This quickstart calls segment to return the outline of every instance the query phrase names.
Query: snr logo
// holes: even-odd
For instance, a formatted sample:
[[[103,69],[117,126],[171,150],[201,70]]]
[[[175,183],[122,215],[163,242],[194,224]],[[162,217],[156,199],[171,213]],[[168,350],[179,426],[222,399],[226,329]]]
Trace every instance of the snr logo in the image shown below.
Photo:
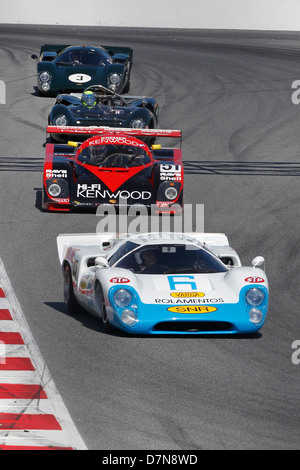
[[[4,81],[0,80],[0,104],[6,104],[6,86]]]

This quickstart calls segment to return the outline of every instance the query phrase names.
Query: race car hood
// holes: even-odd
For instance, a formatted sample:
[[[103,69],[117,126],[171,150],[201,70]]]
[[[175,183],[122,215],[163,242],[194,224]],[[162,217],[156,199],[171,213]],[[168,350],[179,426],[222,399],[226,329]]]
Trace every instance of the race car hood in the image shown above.
[[[238,303],[241,289],[246,286],[250,288],[257,284],[262,285],[268,288],[268,282],[265,273],[260,268],[244,267],[238,267],[224,273],[204,274],[178,274],[162,275],[134,274],[124,270],[115,268],[110,270],[111,278],[115,280],[111,285],[117,283],[118,278],[124,280],[119,282],[123,283],[134,288],[137,292],[142,303],[160,305],[181,305],[190,304],[190,305],[226,303]]]
[[[82,170],[82,174],[77,180],[73,187],[73,193],[70,195],[72,200],[85,204],[105,203],[106,202],[123,200],[128,203],[153,203],[153,189],[151,183],[151,171],[152,165],[146,168],[142,167],[135,167],[131,169],[116,169],[112,168],[106,171],[86,166]]]

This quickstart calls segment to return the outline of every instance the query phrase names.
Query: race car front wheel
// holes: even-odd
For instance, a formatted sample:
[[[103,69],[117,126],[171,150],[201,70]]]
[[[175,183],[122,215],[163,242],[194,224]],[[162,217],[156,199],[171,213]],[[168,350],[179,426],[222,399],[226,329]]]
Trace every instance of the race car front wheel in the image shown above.
[[[98,306],[100,313],[101,318],[104,326],[107,327],[109,324],[107,317],[107,314],[106,309],[104,296],[102,287],[98,281],[95,287],[95,294],[97,301]]]
[[[64,303],[66,307],[67,312],[71,314],[77,313],[76,312],[78,305],[74,295],[74,291],[73,289],[71,271],[69,265],[66,265],[64,272]]]

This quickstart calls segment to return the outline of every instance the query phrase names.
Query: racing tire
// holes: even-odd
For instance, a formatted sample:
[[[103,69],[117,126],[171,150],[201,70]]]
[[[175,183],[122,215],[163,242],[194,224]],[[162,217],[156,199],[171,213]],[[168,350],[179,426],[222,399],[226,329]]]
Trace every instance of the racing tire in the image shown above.
[[[130,64],[127,66],[128,68],[126,75],[126,81],[124,85],[123,92],[121,92],[125,94],[128,93],[130,90],[130,84],[131,70],[131,66]]]
[[[98,282],[97,281],[95,288],[95,295],[99,303],[100,307],[101,315],[101,319],[103,324],[105,328],[108,328],[109,326],[106,309],[104,296],[102,287],[100,283]]]
[[[64,273],[64,302],[66,309],[69,314],[73,314],[77,313],[78,309],[78,304],[76,300],[74,295],[74,291],[72,282],[72,278],[70,266],[68,264],[65,266]]]
[[[130,80],[129,78],[125,85],[123,91],[124,94],[129,92],[130,90]]]

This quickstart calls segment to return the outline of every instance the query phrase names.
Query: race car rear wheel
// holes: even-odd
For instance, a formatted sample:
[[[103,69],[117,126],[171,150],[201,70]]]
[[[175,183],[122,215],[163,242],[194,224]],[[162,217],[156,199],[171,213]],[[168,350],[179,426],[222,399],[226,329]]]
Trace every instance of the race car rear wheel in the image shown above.
[[[64,303],[66,307],[67,312],[71,314],[72,314],[76,313],[78,306],[76,299],[75,299],[73,287],[70,267],[68,264],[65,266],[64,273]]]

